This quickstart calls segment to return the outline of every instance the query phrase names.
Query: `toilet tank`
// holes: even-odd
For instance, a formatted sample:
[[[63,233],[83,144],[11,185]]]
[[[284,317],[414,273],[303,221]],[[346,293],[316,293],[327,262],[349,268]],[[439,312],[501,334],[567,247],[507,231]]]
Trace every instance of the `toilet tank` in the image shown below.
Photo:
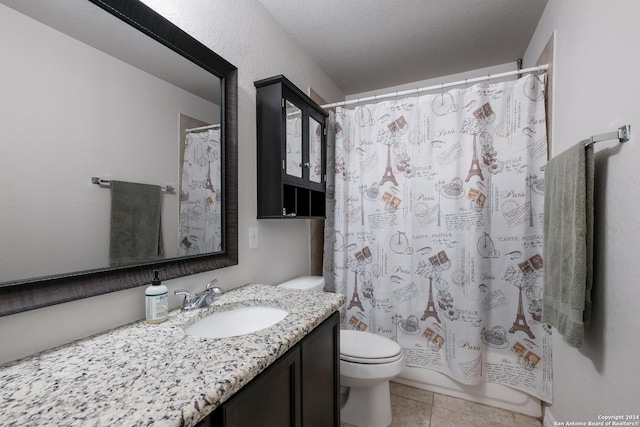
[[[322,276],[301,276],[290,280],[278,285],[278,287],[316,291],[322,292],[324,290],[325,280]]]

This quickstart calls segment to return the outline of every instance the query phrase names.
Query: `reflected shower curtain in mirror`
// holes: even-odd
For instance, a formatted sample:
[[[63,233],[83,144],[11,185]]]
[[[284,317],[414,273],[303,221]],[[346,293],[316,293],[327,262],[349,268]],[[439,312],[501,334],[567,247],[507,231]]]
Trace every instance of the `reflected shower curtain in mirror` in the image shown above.
[[[220,128],[197,132],[188,132],[185,139],[183,158],[180,196],[179,233],[179,256],[195,255],[220,251],[222,245],[221,226],[222,210],[221,201],[221,157]]]
[[[328,179],[324,274],[329,288],[347,296],[347,303],[341,309],[343,328],[364,330],[391,338],[401,344],[407,365],[436,370],[466,384],[493,382],[519,389],[548,402],[552,401],[550,328],[541,323],[542,245],[544,172],[547,155],[543,76],[530,75],[515,81],[493,84],[485,83],[462,89],[359,106],[352,109],[339,108],[330,117],[329,165],[336,170]]]

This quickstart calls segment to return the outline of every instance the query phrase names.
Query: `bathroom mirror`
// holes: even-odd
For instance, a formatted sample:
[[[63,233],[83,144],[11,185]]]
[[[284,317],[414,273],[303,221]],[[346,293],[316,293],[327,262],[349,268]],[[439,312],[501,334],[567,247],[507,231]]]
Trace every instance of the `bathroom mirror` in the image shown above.
[[[155,268],[165,280],[237,264],[237,68],[138,0],[0,0],[0,43],[4,61],[0,78],[13,96],[0,99],[0,138],[4,155],[0,157],[0,172],[4,182],[0,195],[0,303],[0,316],[148,284]],[[214,252],[183,256],[179,250],[180,144],[186,130],[180,116],[195,118],[198,124],[215,125],[219,130],[219,183],[220,214],[215,225],[221,240]],[[174,187],[163,195],[162,220],[166,259],[121,267],[109,267],[108,253],[110,193],[109,186],[92,184],[92,177]],[[24,265],[23,271],[8,273],[17,264]],[[103,257],[94,254],[96,248],[108,255]]]

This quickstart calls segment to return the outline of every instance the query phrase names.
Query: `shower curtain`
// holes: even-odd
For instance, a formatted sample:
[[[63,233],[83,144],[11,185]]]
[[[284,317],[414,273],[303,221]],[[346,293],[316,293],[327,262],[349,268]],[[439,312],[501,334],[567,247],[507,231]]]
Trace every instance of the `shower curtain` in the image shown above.
[[[544,76],[530,75],[515,81],[493,84],[486,83],[439,93],[358,106],[353,109],[339,108],[330,115],[324,275],[329,288],[345,295],[347,303],[341,308],[342,328],[362,330],[389,337],[401,345],[407,365],[439,371],[465,384],[493,382],[519,389],[550,403],[552,397],[550,328],[541,322],[542,244],[544,173],[547,151],[544,97]]]
[[[180,201],[179,214],[179,243],[178,256],[186,256],[220,251],[222,242],[221,227],[222,210],[221,199],[221,157],[220,128],[216,128],[198,132],[187,132],[182,155]]]

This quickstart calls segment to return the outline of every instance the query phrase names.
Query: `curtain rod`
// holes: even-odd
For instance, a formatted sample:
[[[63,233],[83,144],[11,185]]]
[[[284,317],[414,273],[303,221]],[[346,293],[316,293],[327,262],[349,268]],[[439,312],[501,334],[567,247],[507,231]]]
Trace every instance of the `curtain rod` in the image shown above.
[[[220,124],[213,124],[215,125],[210,125],[199,127],[188,129],[186,129],[186,133],[195,132],[206,131],[204,130],[215,129],[220,128]]]
[[[490,74],[480,77],[466,79],[458,81],[414,89],[379,95],[369,96],[368,97],[322,105],[321,107],[325,109],[356,104],[383,99],[409,95],[438,89],[442,89],[454,86],[458,86],[466,84],[479,82],[494,79],[535,72],[546,71],[549,67],[548,63],[544,65],[494,74]]]

